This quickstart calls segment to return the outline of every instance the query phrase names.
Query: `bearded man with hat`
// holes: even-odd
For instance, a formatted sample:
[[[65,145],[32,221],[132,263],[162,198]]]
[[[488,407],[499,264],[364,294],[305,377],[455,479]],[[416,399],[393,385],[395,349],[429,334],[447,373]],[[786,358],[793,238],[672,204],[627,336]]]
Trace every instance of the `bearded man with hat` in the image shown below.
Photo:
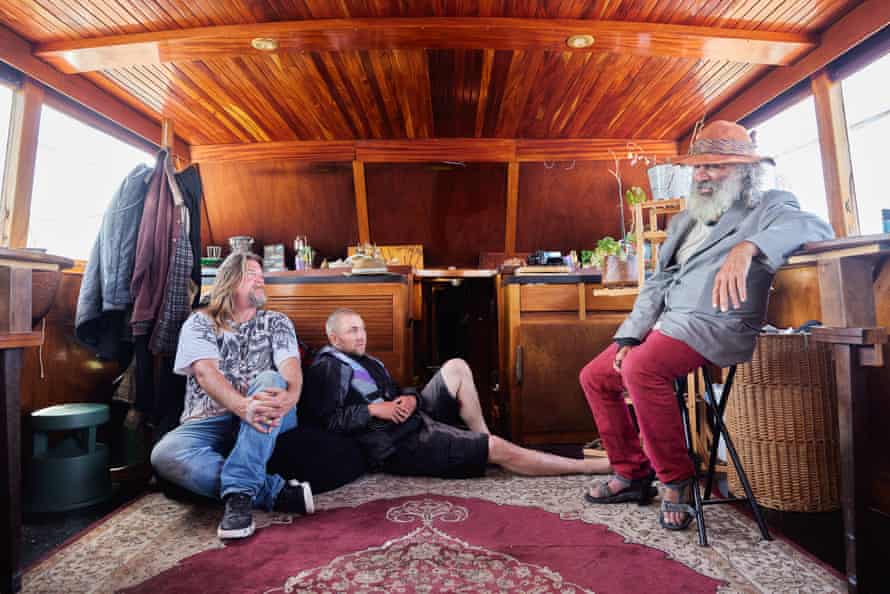
[[[724,367],[749,360],[759,331],[764,323],[769,291],[775,273],[789,254],[805,243],[833,238],[832,227],[814,215],[802,211],[794,194],[777,190],[761,191],[764,163],[775,164],[771,158],[760,155],[744,127],[728,121],[715,121],[704,127],[693,141],[691,153],[676,163],[695,168],[686,209],[671,220],[654,275],[645,281],[631,313],[614,335],[614,342],[583,368],[579,378],[615,474],[611,480],[596,482],[585,496],[590,503],[647,502],[654,490],[651,484],[656,476],[665,486],[659,523],[668,530],[686,529],[693,519],[690,510],[693,467],[686,448],[684,432],[674,390],[674,380],[707,363]],[[645,447],[645,454],[624,400],[625,390],[630,394]]]

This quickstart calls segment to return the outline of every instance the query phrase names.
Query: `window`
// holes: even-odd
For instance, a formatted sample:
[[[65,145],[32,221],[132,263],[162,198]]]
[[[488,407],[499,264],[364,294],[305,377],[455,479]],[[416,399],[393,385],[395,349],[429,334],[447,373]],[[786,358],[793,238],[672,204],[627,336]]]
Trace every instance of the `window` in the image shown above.
[[[767,186],[790,191],[795,194],[803,209],[813,213],[828,221],[827,201],[825,192],[814,99],[810,95],[754,127],[758,149],[761,154],[774,157],[776,164],[775,170],[771,172],[772,179],[767,180]]]
[[[6,157],[6,153],[8,149],[9,130],[11,118],[13,95],[13,91],[10,87],[0,84],[0,179],[2,179],[5,169]]]
[[[882,233],[881,210],[890,208],[890,192],[888,188],[888,179],[882,172],[887,160],[887,142],[890,137],[890,95],[883,90],[890,77],[890,53],[843,80],[842,86],[853,170],[860,228],[861,234]]]
[[[45,248],[50,253],[76,259],[87,259],[99,229],[105,208],[127,174],[140,163],[153,163],[153,156],[44,104],[41,114],[28,238],[28,247]]]

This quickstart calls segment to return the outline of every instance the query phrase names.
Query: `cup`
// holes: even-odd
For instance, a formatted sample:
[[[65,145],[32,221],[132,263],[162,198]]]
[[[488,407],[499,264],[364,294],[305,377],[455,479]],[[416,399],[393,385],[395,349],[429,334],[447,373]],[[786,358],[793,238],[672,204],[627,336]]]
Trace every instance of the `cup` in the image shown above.
[[[207,246],[207,254],[209,258],[221,258],[221,250],[222,250],[221,246]]]

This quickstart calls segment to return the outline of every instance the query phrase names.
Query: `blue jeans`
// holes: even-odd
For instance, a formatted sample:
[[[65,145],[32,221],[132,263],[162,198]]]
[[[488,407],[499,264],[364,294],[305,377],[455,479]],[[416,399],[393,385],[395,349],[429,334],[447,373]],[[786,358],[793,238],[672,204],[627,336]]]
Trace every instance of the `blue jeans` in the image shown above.
[[[272,454],[278,435],[297,426],[296,410],[292,409],[281,420],[280,424],[268,433],[261,433],[232,413],[184,423],[165,435],[154,448],[151,454],[151,463],[159,476],[185,489],[210,498],[224,497],[231,493],[245,493],[251,495],[255,506],[271,510],[278,494],[286,482],[281,476],[266,474],[266,464]],[[270,387],[287,388],[287,382],[275,371],[266,371],[257,376],[249,388],[247,398],[259,391]]]

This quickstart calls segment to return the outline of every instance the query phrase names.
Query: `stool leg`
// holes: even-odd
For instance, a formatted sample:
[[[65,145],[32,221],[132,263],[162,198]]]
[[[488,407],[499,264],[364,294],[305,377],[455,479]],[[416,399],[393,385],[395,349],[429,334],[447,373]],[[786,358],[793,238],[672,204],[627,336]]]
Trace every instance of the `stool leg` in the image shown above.
[[[698,469],[699,461],[697,454],[693,451],[691,430],[688,411],[686,404],[682,385],[678,381],[676,392],[682,420],[686,442],[688,452],[693,464],[693,481],[692,485],[693,501],[693,507],[695,510],[696,523],[699,541],[700,546],[708,546],[707,536],[700,490]]]
[[[725,436],[725,432],[720,430],[713,419],[719,417],[722,421],[727,400],[733,383],[736,368],[734,364],[730,369],[724,386],[720,403],[717,403],[711,377],[707,365],[701,369],[709,402],[705,403],[708,413],[706,417],[713,436],[709,458],[704,495],[705,501],[710,498],[713,486],[713,481],[716,471],[716,464],[721,434]]]
[[[727,450],[741,482],[748,502],[750,506],[762,535],[765,540],[772,540],[765,522],[760,511],[743,466],[732,441],[726,429],[722,419],[722,415],[715,417],[715,423],[717,424],[719,432],[722,433],[727,447]]]

